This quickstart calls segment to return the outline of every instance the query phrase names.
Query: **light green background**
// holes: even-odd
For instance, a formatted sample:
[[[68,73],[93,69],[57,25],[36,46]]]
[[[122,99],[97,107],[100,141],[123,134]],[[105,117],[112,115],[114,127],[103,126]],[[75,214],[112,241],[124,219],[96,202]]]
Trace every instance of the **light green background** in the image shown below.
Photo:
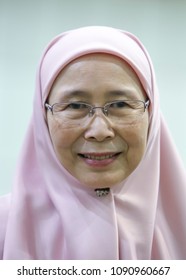
[[[161,97],[161,107],[179,151],[186,166],[186,51],[186,1],[182,0],[106,0],[94,0],[90,1],[86,0],[34,0],[30,1],[24,0],[0,0],[0,114],[0,194],[5,194],[11,190],[14,171],[28,122],[31,114],[36,68],[43,49],[50,40],[59,33],[71,29],[88,25],[107,25],[129,31],[138,36],[147,48],[150,54],[154,64]]]

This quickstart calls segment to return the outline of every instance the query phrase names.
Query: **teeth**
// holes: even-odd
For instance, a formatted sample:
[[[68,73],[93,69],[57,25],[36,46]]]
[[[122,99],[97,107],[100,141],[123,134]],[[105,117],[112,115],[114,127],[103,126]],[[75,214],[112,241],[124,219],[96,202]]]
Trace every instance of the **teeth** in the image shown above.
[[[101,160],[108,159],[113,157],[113,153],[112,155],[98,156],[88,155],[84,155],[85,158],[87,158],[95,160]]]

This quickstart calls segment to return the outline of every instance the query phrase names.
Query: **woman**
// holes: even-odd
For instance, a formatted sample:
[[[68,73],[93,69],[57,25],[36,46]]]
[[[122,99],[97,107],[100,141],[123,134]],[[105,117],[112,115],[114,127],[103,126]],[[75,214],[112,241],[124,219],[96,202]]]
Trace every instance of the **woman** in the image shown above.
[[[12,195],[1,199],[1,258],[7,259],[186,259],[186,225],[185,221],[186,207],[185,201],[186,193],[186,177],[184,168],[176,151],[159,108],[159,98],[152,63],[146,50],[137,38],[130,33],[107,27],[86,27],[61,34],[49,44],[43,55],[38,69],[33,113],[18,166]]]

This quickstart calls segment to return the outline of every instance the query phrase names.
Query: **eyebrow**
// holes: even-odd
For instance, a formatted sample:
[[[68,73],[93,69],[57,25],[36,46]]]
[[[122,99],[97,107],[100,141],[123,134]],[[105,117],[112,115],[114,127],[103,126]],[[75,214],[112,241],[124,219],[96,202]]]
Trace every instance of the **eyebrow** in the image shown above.
[[[67,98],[76,97],[87,97],[88,93],[87,91],[79,90],[72,90],[72,91],[70,90],[68,91],[66,91],[62,93],[63,97]]]
[[[135,91],[136,90],[127,88],[128,89],[125,89],[111,90],[105,93],[105,97],[111,98],[112,97],[120,97],[129,98],[134,97],[135,99]],[[64,99],[65,98],[82,97],[87,98],[91,97],[90,93],[88,91],[84,90],[70,90],[62,93]]]
[[[108,96],[111,97],[121,97],[128,98],[135,97],[135,91],[131,89],[125,89],[121,90],[112,90],[107,93]]]

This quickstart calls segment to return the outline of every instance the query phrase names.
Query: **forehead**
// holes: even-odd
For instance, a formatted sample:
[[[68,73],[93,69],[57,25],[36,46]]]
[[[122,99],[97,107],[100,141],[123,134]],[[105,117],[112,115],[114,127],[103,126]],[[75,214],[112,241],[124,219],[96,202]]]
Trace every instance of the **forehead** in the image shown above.
[[[72,61],[66,66],[62,69],[57,78],[57,79],[61,77],[67,73],[67,72],[72,71],[74,70],[74,74],[78,74],[78,72],[76,72],[76,69],[83,71],[84,68],[86,72],[90,72],[94,66],[95,69],[97,65],[98,71],[100,68],[105,70],[110,70],[111,68],[115,71],[120,68],[121,69],[126,72],[130,74],[128,75],[135,76],[137,80],[138,79],[137,75],[130,65],[125,61],[119,57],[110,54],[104,53],[94,53],[85,55],[79,57]]]
[[[54,82],[51,90],[50,95],[55,91],[55,94],[60,91],[62,95],[63,94],[68,95],[68,93],[72,95],[72,91],[81,92],[90,92],[88,93],[99,91],[104,87],[105,91],[107,90],[114,91],[122,91],[122,88],[131,87],[131,92],[133,87],[140,90],[138,91],[144,92],[143,88],[137,75],[128,63],[119,57],[108,54],[95,53],[93,54],[88,54],[80,57],[74,60],[61,70],[61,71]]]

